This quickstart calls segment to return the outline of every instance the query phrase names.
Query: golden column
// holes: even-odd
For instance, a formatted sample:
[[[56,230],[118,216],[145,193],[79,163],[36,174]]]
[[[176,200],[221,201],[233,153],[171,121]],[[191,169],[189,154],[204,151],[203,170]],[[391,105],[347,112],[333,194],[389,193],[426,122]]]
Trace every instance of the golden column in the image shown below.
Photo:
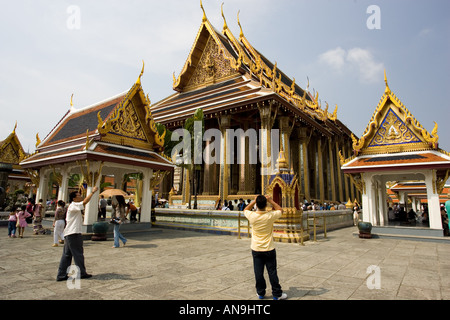
[[[278,155],[272,155],[271,144],[272,144],[271,137],[271,130],[273,126],[275,120],[277,116],[278,109],[278,105],[273,101],[268,102],[264,101],[258,104],[258,107],[261,119],[260,151],[261,169],[261,193],[266,195],[266,188],[268,187],[271,173],[276,161]]]
[[[227,134],[226,130],[230,128],[231,118],[229,115],[222,116],[218,119],[219,123],[219,127],[221,131],[220,169],[219,180],[219,195],[220,199],[225,200],[227,199],[229,192],[229,172],[230,170],[229,165],[227,162]]]

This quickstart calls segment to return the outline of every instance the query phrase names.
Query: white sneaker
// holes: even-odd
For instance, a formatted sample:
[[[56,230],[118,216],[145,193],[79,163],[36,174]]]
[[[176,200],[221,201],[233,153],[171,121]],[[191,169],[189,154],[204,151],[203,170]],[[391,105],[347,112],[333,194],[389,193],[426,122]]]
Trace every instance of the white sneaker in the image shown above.
[[[287,294],[285,293],[281,293],[283,294],[279,297],[275,297],[274,295],[273,300],[282,300],[287,299]]]

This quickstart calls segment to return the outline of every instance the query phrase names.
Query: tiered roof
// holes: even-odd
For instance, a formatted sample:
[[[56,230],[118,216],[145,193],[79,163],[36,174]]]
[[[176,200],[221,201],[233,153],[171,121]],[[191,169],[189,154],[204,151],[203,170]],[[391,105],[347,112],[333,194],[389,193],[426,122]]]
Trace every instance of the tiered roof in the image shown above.
[[[164,137],[158,134],[150,109],[150,101],[143,91],[140,80],[143,73],[143,69],[138,79],[130,90],[98,103],[78,110],[74,108],[71,100],[71,108],[41,143],[38,139],[36,152],[21,162],[22,167],[36,169],[47,165],[62,164],[70,161],[91,160],[105,161],[153,168],[159,170],[169,170],[173,168],[171,162],[162,155]]]
[[[208,20],[202,6],[203,14],[202,23],[188,57],[178,77],[173,76],[173,88],[177,93],[153,105],[152,110],[156,122],[176,124],[193,114],[196,108],[201,107],[206,118],[224,110],[242,108],[261,101],[272,99],[280,101],[286,108],[307,124],[316,128],[325,135],[329,136],[336,132],[351,134],[350,130],[337,119],[337,105],[333,113],[328,112],[328,103],[323,110],[319,101],[318,94],[314,97],[306,90],[297,85],[295,79],[291,79],[277,67],[277,63],[273,63],[252,46],[244,34],[238,17],[238,24],[240,28],[240,35],[237,39],[228,27],[225,17],[222,12],[224,23],[222,32],[217,31]]]
[[[341,157],[342,168],[345,173],[356,173],[360,172],[386,170],[397,171],[403,169],[436,169],[441,170],[441,175],[446,176],[445,181],[448,177],[450,166],[450,154],[438,147],[437,123],[430,134],[410,112],[389,88],[385,73],[385,91],[381,98],[369,123],[360,139],[352,135],[354,155],[346,160]]]

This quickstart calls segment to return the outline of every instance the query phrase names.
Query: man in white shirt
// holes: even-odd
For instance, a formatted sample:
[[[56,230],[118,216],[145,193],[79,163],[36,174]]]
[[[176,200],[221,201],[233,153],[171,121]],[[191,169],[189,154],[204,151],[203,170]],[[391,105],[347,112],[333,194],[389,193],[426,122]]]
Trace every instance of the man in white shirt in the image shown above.
[[[67,271],[72,262],[73,257],[75,264],[79,269],[81,279],[89,278],[93,275],[88,274],[85,267],[83,250],[82,227],[83,220],[82,215],[82,211],[87,203],[89,202],[92,196],[98,189],[97,187],[92,187],[92,192],[83,199],[81,194],[79,191],[73,199],[68,208],[66,218],[66,227],[64,233],[65,238],[63,251],[58,270],[57,281],[63,281],[68,279]]]

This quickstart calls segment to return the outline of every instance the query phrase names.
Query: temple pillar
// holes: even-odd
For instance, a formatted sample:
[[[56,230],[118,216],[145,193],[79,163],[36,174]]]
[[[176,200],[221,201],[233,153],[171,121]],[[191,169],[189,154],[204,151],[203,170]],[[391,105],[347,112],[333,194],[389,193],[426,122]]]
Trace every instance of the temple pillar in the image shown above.
[[[443,228],[442,224],[442,220],[440,211],[440,207],[439,196],[436,185],[436,170],[427,170],[425,177],[425,182],[426,186],[428,203],[429,223],[431,229],[441,229]]]
[[[324,177],[323,154],[322,149],[323,147],[321,138],[319,138],[317,142],[317,154],[316,152],[317,158],[318,168],[317,168],[319,184],[319,197],[321,204],[323,204],[325,200],[325,196]]]
[[[43,199],[45,203],[47,199],[48,187],[48,172],[49,172],[47,168],[41,168],[40,171],[39,175],[40,177],[39,184],[38,188],[36,192],[36,202],[37,202],[41,199]]]
[[[262,103],[258,105],[261,121],[260,140],[260,149],[261,171],[261,193],[266,195],[266,190],[269,185],[270,175],[272,174],[278,155],[272,154],[272,146],[271,131],[278,112],[278,106],[273,102],[267,103]],[[275,107],[275,110],[272,108]],[[273,115],[273,111],[275,112]]]
[[[341,170],[340,160],[339,155],[339,149],[340,151],[338,139],[336,139],[335,142],[336,156],[335,154],[336,160],[337,166],[337,183],[339,195],[339,202],[341,202],[345,200],[344,196],[343,183],[343,174]]]
[[[285,157],[288,168],[289,170],[292,166],[290,148],[289,140],[293,129],[293,124],[290,124],[290,118],[286,116],[282,116],[284,117],[279,117],[280,139],[280,146],[284,152]]]
[[[220,163],[219,186],[219,195],[220,199],[225,200],[227,199],[229,193],[230,183],[230,178],[229,174],[230,170],[230,166],[227,162],[227,147],[228,149],[227,142],[227,132],[226,130],[230,128],[231,118],[228,114],[227,116],[222,116],[218,119],[219,123],[219,127],[221,132],[220,157]]]
[[[310,140],[310,136],[308,134],[308,130],[306,127],[298,128],[298,134],[300,138],[299,141],[300,146],[299,151],[299,157],[301,160],[299,163],[300,167],[299,168],[299,178],[301,174],[301,181],[303,188],[305,198],[309,201],[311,200],[310,187],[309,175],[308,154],[308,145]]]
[[[151,222],[151,210],[152,198],[151,181],[153,174],[153,170],[149,168],[142,168],[143,177],[142,194],[142,200],[140,210],[141,208],[140,218],[140,222]]]
[[[69,175],[69,171],[66,166],[63,166],[61,169],[60,173],[62,177],[58,192],[58,196],[57,200],[61,200],[67,203],[69,199],[68,198],[68,187]]]
[[[93,194],[90,200],[85,207],[84,220],[84,225],[91,225],[98,220],[98,208],[100,188],[101,176],[101,172],[99,172],[100,168],[100,162],[90,163],[90,170],[94,170],[87,173],[92,176],[87,180],[88,184],[86,192],[86,195],[92,193],[92,189],[95,185],[99,190]],[[94,177],[94,173],[99,173],[96,179]]]
[[[254,192],[254,183],[256,168],[256,159],[252,159],[250,155],[251,150],[255,147],[250,145],[250,138],[251,136],[247,134],[249,127],[247,122],[244,122],[244,128],[245,134],[238,137],[240,140],[239,147],[240,145],[240,154],[245,156],[244,163],[239,163],[239,189],[238,194],[242,195],[253,194]],[[249,163],[253,161],[255,163]]]
[[[329,165],[330,171],[329,169],[330,180],[330,184],[329,188],[331,188],[331,198],[332,202],[337,200],[336,189],[335,172],[336,162],[336,158],[334,153],[333,155],[333,148],[332,143],[333,145],[332,139],[328,139],[328,151]]]

